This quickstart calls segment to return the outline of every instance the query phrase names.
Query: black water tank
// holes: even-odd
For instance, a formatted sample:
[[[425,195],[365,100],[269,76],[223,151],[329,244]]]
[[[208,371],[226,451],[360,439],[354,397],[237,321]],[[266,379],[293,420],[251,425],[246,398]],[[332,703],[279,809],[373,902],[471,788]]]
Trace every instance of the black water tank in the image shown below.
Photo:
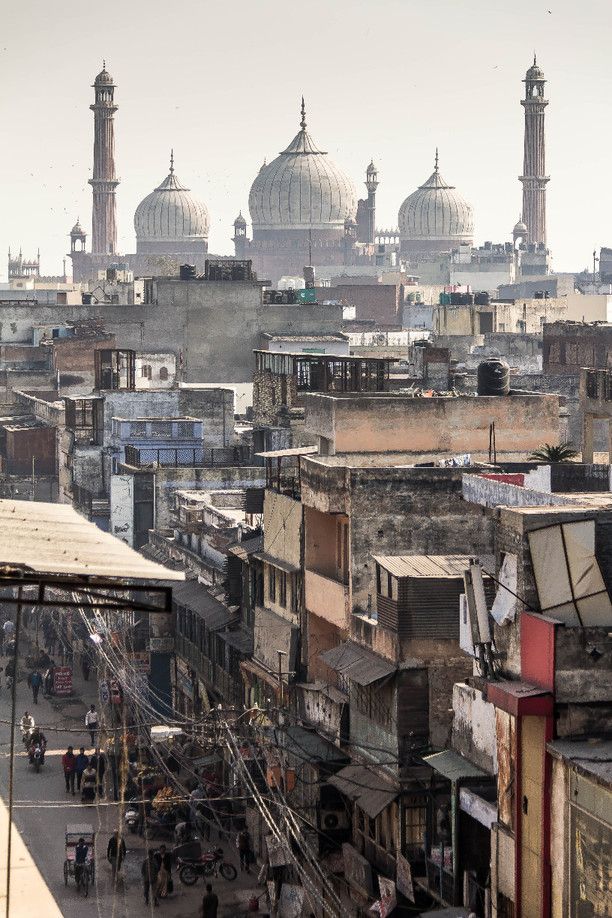
[[[481,396],[501,396],[508,395],[509,391],[509,365],[503,360],[493,358],[479,363],[477,374],[477,394]]]

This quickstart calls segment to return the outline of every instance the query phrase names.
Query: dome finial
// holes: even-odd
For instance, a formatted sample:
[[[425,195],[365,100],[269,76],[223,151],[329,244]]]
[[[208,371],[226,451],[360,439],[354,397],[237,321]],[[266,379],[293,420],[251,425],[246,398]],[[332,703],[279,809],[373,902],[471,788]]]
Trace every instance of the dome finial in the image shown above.
[[[438,147],[436,147],[435,156],[435,165],[434,170],[435,174],[438,174],[439,170],[439,165],[438,167],[439,160],[439,156]]]
[[[534,52],[533,65],[536,66],[537,64],[536,52],[534,48]]]
[[[106,62],[104,58],[103,61],[103,68],[101,69],[105,70],[106,68]]]
[[[170,174],[174,174],[174,159],[173,148],[171,148],[170,163]]]
[[[304,96],[302,94],[301,103],[301,119],[300,126],[303,131],[306,127],[306,116]]]

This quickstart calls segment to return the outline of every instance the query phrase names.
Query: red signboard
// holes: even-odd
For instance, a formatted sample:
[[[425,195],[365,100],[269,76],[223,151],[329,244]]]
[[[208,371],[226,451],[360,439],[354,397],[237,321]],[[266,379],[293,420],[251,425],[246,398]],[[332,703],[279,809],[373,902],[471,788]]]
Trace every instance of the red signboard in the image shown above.
[[[71,695],[73,690],[72,681],[72,669],[69,667],[56,667],[53,672],[53,691],[56,696],[67,696]]]

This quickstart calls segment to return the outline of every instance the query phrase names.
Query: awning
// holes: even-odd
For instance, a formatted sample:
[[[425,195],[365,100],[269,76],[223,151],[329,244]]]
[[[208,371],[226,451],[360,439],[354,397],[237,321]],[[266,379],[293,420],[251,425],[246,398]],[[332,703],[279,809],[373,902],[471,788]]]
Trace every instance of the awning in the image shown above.
[[[265,551],[256,551],[252,553],[252,557],[265,562],[289,574],[300,572],[300,567],[292,565]]]
[[[467,759],[458,753],[452,750],[447,750],[428,756],[423,757],[423,760],[437,772],[451,781],[455,781],[468,778],[477,779],[486,779],[492,777],[473,764]]]
[[[256,453],[255,455],[267,459],[304,456],[311,455],[316,455],[319,451],[317,446],[304,446],[300,447],[265,451]]]
[[[399,796],[399,789],[381,777],[380,772],[373,767],[364,765],[349,765],[328,779],[328,783],[334,786],[343,794],[350,799],[371,818],[375,818],[391,803]]]
[[[240,663],[240,667],[243,672],[250,673],[268,684],[277,692],[279,688],[279,683],[278,676],[268,671],[254,660],[242,660]]]
[[[209,630],[213,631],[222,629],[233,620],[233,616],[225,606],[211,595],[207,587],[196,580],[191,580],[177,586],[173,590],[173,599],[178,605],[183,606],[200,616]]]
[[[348,641],[338,646],[320,654],[319,658],[330,667],[361,686],[369,685],[394,673],[397,669],[396,665],[352,642]]]
[[[218,636],[236,650],[245,654],[251,654],[253,651],[253,635],[245,630],[239,629],[234,631],[223,632]]]

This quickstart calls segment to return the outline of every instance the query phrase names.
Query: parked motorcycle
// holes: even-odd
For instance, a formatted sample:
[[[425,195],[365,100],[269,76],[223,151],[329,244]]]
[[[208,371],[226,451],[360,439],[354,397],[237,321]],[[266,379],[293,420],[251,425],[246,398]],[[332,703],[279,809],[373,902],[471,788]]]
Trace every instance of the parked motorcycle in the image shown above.
[[[224,852],[222,848],[216,848],[202,854],[198,860],[190,860],[178,859],[179,877],[182,883],[189,886],[194,885],[200,877],[220,876],[229,881],[235,880],[237,876],[237,871],[234,865],[224,859]]]

